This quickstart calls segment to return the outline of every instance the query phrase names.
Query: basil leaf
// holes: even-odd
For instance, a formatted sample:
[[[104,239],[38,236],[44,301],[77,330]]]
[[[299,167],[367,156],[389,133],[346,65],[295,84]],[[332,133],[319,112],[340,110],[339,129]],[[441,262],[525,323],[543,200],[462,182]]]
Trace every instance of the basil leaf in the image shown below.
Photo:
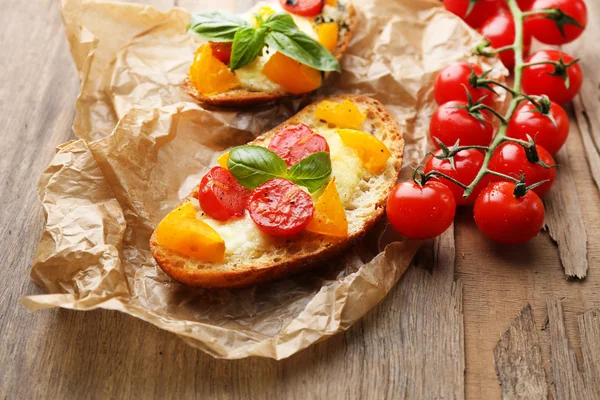
[[[268,17],[266,20],[261,26],[278,32],[285,33],[291,30],[299,30],[293,19],[291,15],[286,13],[277,13]]]
[[[239,184],[250,189],[253,189],[272,179],[279,177],[287,177],[287,166],[284,160],[276,154],[264,147],[248,145],[233,148],[230,152],[227,166],[229,170]]]
[[[330,154],[327,152],[318,152],[312,154],[296,164],[292,166],[289,172],[289,176],[290,180],[297,184],[305,187],[312,193],[316,192],[329,178],[332,172]]]
[[[238,29],[234,36],[230,64],[230,70],[234,71],[235,70],[241,68],[255,60],[261,53],[264,46],[266,29],[262,28],[256,29],[252,27],[243,27]]]
[[[334,71],[341,72],[340,66],[338,60],[324,47],[319,43],[301,31],[288,28],[284,33],[274,30],[268,33],[266,37],[266,43],[271,47],[283,54],[301,63],[321,71]]]
[[[242,27],[249,27],[249,23],[242,19],[234,15],[212,11],[195,14],[192,17],[187,27],[187,31],[196,33],[200,36],[216,42],[230,42],[234,40],[234,36],[238,29]]]

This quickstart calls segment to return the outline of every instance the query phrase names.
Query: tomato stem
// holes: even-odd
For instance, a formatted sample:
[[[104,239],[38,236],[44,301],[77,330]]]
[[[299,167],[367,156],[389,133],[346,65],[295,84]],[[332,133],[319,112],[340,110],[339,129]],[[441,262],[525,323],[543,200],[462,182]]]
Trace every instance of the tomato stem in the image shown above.
[[[441,172],[434,170],[433,170],[425,174],[425,179],[429,179],[434,176],[437,177],[441,177],[446,179],[450,181],[464,189],[468,186],[447,175]]]
[[[497,86],[501,87],[510,93],[514,96],[516,94],[513,89],[509,86],[500,82],[496,81],[492,79],[480,79],[476,82],[481,85],[489,84],[493,84]]]
[[[477,111],[484,109],[495,115],[498,119],[504,123],[508,123],[507,122],[504,116],[503,116],[494,109],[491,107],[484,104],[480,104],[473,107],[468,111],[472,112]]]
[[[515,183],[519,183],[521,181],[508,175],[491,170],[488,169],[487,172],[488,174],[497,176],[507,180],[511,181]]]
[[[485,154],[483,164],[475,178],[465,189],[463,196],[465,199],[469,197],[479,182],[489,173],[495,175],[499,175],[494,171],[490,171],[488,167],[492,156],[495,151],[506,140],[506,132],[508,124],[520,102],[525,98],[521,96],[522,86],[522,75],[524,67],[523,54],[523,26],[525,15],[520,9],[515,0],[507,0],[508,5],[512,14],[515,24],[515,40],[512,46],[515,54],[514,82],[512,90],[508,90],[512,97],[508,110],[505,116],[501,118],[501,125],[494,139]],[[503,176],[504,180],[511,177]],[[514,177],[508,180],[514,181]]]

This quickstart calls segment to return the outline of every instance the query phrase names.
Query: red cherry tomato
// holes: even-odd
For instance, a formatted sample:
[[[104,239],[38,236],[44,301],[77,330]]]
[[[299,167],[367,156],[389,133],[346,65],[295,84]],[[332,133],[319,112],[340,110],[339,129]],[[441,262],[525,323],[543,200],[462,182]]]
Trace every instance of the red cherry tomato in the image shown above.
[[[474,180],[482,165],[485,157],[481,151],[474,149],[469,149],[458,152],[454,157],[455,168],[453,168],[449,160],[441,160],[431,156],[425,167],[424,172],[427,173],[433,170],[440,172],[468,186]],[[487,175],[480,182],[470,196],[466,199],[463,198],[464,191],[461,187],[440,176],[440,182],[447,186],[452,192],[457,206],[472,204],[481,190],[491,181]],[[442,150],[437,150],[434,155],[438,156],[443,154]]]
[[[502,47],[508,46],[513,44],[515,40],[515,27],[513,18],[511,14],[506,12],[502,12],[494,15],[484,22],[484,24],[479,28],[479,32],[490,41],[492,47],[498,49]],[[515,63],[514,50],[500,52],[499,56],[502,62],[508,69],[514,68]],[[528,56],[531,46],[531,35],[527,33],[527,28],[523,36],[523,55]]]
[[[549,112],[550,115],[542,115],[531,102],[525,102],[518,107],[509,122],[507,129],[507,136],[510,137],[527,141],[527,134],[535,140],[536,144],[541,146],[550,153],[554,154],[559,151],[566,141],[569,133],[569,120],[567,114],[560,106],[552,101]],[[555,120],[553,121],[550,116]]]
[[[515,245],[524,243],[536,237],[543,225],[545,210],[542,202],[537,194],[532,191],[527,192],[524,196],[516,198],[514,194],[515,184],[511,182],[495,182],[484,189],[478,197],[474,206],[474,219],[481,232],[489,238],[502,244]]]
[[[550,64],[543,64],[530,66],[523,68],[522,86],[525,93],[533,95],[540,95],[545,94],[554,102],[561,104],[565,104],[572,100],[579,91],[583,80],[581,68],[577,62],[566,69],[570,85],[567,89],[565,77],[557,76],[552,76],[555,72],[555,66]],[[563,64],[568,64],[575,60],[570,55],[554,50],[543,50],[535,53],[525,60],[526,63],[533,63],[545,61],[559,61],[562,54]]]
[[[441,142],[447,146],[453,146],[459,138],[461,145],[487,145],[491,142],[493,134],[493,127],[491,122],[484,123],[471,116],[465,108],[453,108],[459,106],[467,106],[467,102],[457,101],[451,101],[440,106],[433,115],[430,124],[430,135],[436,147],[439,148],[439,144],[433,139],[437,137]],[[491,117],[484,110],[483,115],[487,121],[491,121]]]
[[[439,181],[430,180],[422,187],[412,181],[406,181],[399,184],[393,189],[387,201],[386,210],[387,216],[392,226],[401,234],[411,239],[427,239],[435,237],[441,234],[452,224],[456,210],[456,205],[451,190]]]
[[[479,77],[484,71],[477,65],[464,62],[457,62],[448,66],[441,71],[436,78],[434,86],[434,93],[437,104],[441,105],[447,102],[455,100],[460,101],[467,101],[467,96],[465,90],[465,86],[470,94],[474,102],[485,96],[484,103],[491,106],[493,105],[493,101],[494,93],[483,88],[473,88],[468,81],[472,71]]]
[[[527,20],[527,23],[536,39],[543,43],[551,45],[560,45],[568,43],[580,36],[587,24],[587,9],[583,0],[536,0],[531,7],[531,11],[547,9],[559,9],[567,16],[573,19],[575,23],[563,23],[560,21],[553,20],[542,14],[529,16]],[[558,27],[562,24],[562,30]]]
[[[277,178],[267,182],[252,191],[248,207],[251,217],[261,231],[274,236],[289,236],[297,234],[304,230],[313,216],[314,208],[312,198],[298,186],[286,179]]]
[[[531,7],[534,1],[535,0],[517,0],[517,3],[522,11],[526,11],[530,10]]]
[[[489,164],[489,168],[494,171],[519,179],[521,171],[525,176],[525,182],[527,186],[546,180],[547,182],[533,189],[541,198],[549,191],[553,184],[556,176],[556,168],[546,168],[539,164],[530,162],[527,158],[525,150],[521,145],[511,142],[507,142],[500,145],[493,154]],[[550,167],[556,165],[552,156],[543,147],[536,145],[537,152],[540,160]],[[501,177],[491,176],[491,180],[498,181],[504,180]]]
[[[320,14],[324,5],[323,0],[279,0],[282,8],[291,13],[296,15],[308,17],[314,17]]]
[[[286,161],[287,165],[291,166],[295,164],[313,153],[324,151],[329,152],[329,148],[325,138],[315,133],[305,124],[299,124],[286,127],[275,134],[268,147],[269,149],[277,154]]]
[[[221,221],[226,221],[231,218],[243,215],[250,194],[249,190],[239,184],[227,169],[218,166],[213,168],[202,178],[199,189],[198,197],[202,210],[211,218]]]
[[[210,42],[211,49],[214,56],[225,64],[229,65],[231,56],[232,48],[232,42]]]
[[[470,0],[442,0],[446,9],[463,19],[467,24],[474,28],[478,27],[490,16],[495,14],[502,9],[506,9],[506,5],[504,0],[478,0],[471,11],[467,16]]]

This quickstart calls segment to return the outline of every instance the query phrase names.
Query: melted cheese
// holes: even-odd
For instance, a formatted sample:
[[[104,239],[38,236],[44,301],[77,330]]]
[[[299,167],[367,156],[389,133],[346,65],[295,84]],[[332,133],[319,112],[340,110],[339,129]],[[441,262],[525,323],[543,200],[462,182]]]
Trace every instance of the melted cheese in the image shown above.
[[[361,160],[353,149],[345,145],[334,129],[322,129],[316,132],[326,138],[330,149],[330,154],[332,166],[332,177],[336,177],[336,187],[343,205],[347,206],[352,198],[362,178],[368,174]]]
[[[201,211],[198,218],[212,227],[221,237],[224,241],[226,246],[225,255],[238,254],[244,254],[249,257],[253,257],[253,253],[266,251],[270,246],[270,237],[258,229],[247,212],[244,217],[234,219],[224,222],[217,221],[206,216]]]

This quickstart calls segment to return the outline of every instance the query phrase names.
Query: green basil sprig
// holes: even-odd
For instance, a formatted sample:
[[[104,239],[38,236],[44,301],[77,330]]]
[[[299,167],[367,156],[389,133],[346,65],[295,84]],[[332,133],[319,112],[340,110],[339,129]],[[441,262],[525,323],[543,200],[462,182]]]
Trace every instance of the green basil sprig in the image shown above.
[[[338,60],[322,45],[299,29],[290,15],[286,13],[277,13],[270,16],[264,21],[257,15],[258,28],[251,27],[246,21],[232,15],[216,12],[207,12],[194,15],[188,26],[188,32],[193,32],[202,37],[216,41],[226,41],[233,42],[230,69],[233,71],[247,65],[262,54],[262,50],[266,43],[270,47],[299,62],[321,71],[341,71]]]
[[[193,15],[187,27],[188,32],[194,32],[198,35],[216,42],[232,42],[238,29],[245,27],[250,27],[248,22],[232,14],[211,11]]]
[[[316,192],[329,179],[332,170],[329,152],[320,152],[314,153],[292,166],[289,171],[284,160],[275,153],[262,146],[245,145],[236,147],[229,152],[228,168],[238,183],[247,188],[253,189],[274,178],[284,178],[290,180],[298,185],[306,187],[312,193]]]

